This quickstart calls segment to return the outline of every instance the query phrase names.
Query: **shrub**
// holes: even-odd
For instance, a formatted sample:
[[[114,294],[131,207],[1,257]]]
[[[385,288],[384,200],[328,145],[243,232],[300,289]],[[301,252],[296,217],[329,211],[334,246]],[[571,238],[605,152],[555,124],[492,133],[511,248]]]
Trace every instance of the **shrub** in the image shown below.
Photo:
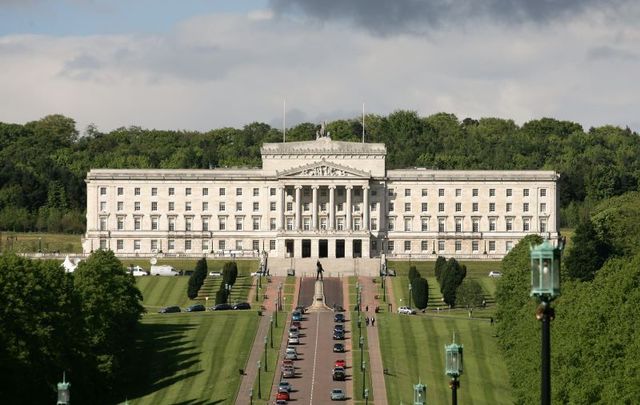
[[[418,309],[425,309],[428,304],[428,284],[427,280],[421,277],[417,277],[411,281],[412,289],[412,294],[415,305]]]

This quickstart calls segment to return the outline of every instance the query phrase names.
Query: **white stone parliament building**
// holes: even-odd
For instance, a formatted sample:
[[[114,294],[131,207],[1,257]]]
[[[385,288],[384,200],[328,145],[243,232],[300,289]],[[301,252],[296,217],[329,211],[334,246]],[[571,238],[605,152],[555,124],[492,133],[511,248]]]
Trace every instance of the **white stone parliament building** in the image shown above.
[[[112,249],[118,256],[163,257],[254,257],[263,252],[271,258],[347,259],[372,258],[434,259],[439,255],[471,260],[500,259],[524,236],[535,233],[553,240],[558,238],[558,214],[557,173],[553,171],[490,171],[434,170],[422,168],[387,170],[385,166],[386,148],[384,144],[335,141],[321,133],[315,141],[268,143],[261,147],[262,168],[218,168],[206,170],[117,169],[92,169],[87,176],[87,231],[82,243],[85,254],[97,249]]]

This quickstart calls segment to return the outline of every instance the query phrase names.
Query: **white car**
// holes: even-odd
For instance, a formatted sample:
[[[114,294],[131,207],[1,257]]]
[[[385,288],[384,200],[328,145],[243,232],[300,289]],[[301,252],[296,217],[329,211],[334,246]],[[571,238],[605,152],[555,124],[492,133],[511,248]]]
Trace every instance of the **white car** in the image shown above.
[[[136,277],[141,276],[146,276],[149,274],[145,271],[136,269],[132,271],[132,275]]]
[[[331,392],[331,400],[334,401],[341,401],[346,400],[346,396],[343,390],[341,389],[332,389]]]
[[[300,343],[299,338],[300,337],[294,337],[290,336],[288,339],[288,344],[291,345],[293,344],[298,345]]]
[[[209,276],[212,277],[221,277],[222,275],[222,273],[218,271],[211,271],[210,273],[209,271]]]
[[[416,311],[413,309],[406,306],[402,306],[398,308],[398,313],[401,314],[416,314]]]
[[[498,271],[490,271],[489,276],[490,277],[494,278],[498,278],[502,276],[502,273]]]
[[[296,360],[298,359],[298,355],[296,349],[293,347],[287,347],[285,354],[285,359],[290,360]]]
[[[263,272],[259,270],[260,271],[253,272],[250,274],[252,277],[261,276],[267,276],[267,273],[265,272]]]

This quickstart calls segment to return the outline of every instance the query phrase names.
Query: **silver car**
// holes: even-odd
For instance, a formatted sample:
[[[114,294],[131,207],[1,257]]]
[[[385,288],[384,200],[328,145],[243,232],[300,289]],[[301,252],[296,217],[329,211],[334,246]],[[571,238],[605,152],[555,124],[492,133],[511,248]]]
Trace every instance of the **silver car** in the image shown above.
[[[341,401],[346,399],[346,397],[344,391],[341,389],[337,389],[337,388],[331,390],[331,400],[334,401]]]

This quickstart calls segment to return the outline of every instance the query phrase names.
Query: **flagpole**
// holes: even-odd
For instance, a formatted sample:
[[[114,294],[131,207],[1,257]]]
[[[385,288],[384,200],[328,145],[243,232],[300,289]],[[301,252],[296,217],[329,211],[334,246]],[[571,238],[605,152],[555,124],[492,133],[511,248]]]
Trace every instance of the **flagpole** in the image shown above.
[[[363,102],[362,107],[362,143],[365,143],[365,105]]]
[[[286,142],[286,99],[283,99],[283,143]]]

